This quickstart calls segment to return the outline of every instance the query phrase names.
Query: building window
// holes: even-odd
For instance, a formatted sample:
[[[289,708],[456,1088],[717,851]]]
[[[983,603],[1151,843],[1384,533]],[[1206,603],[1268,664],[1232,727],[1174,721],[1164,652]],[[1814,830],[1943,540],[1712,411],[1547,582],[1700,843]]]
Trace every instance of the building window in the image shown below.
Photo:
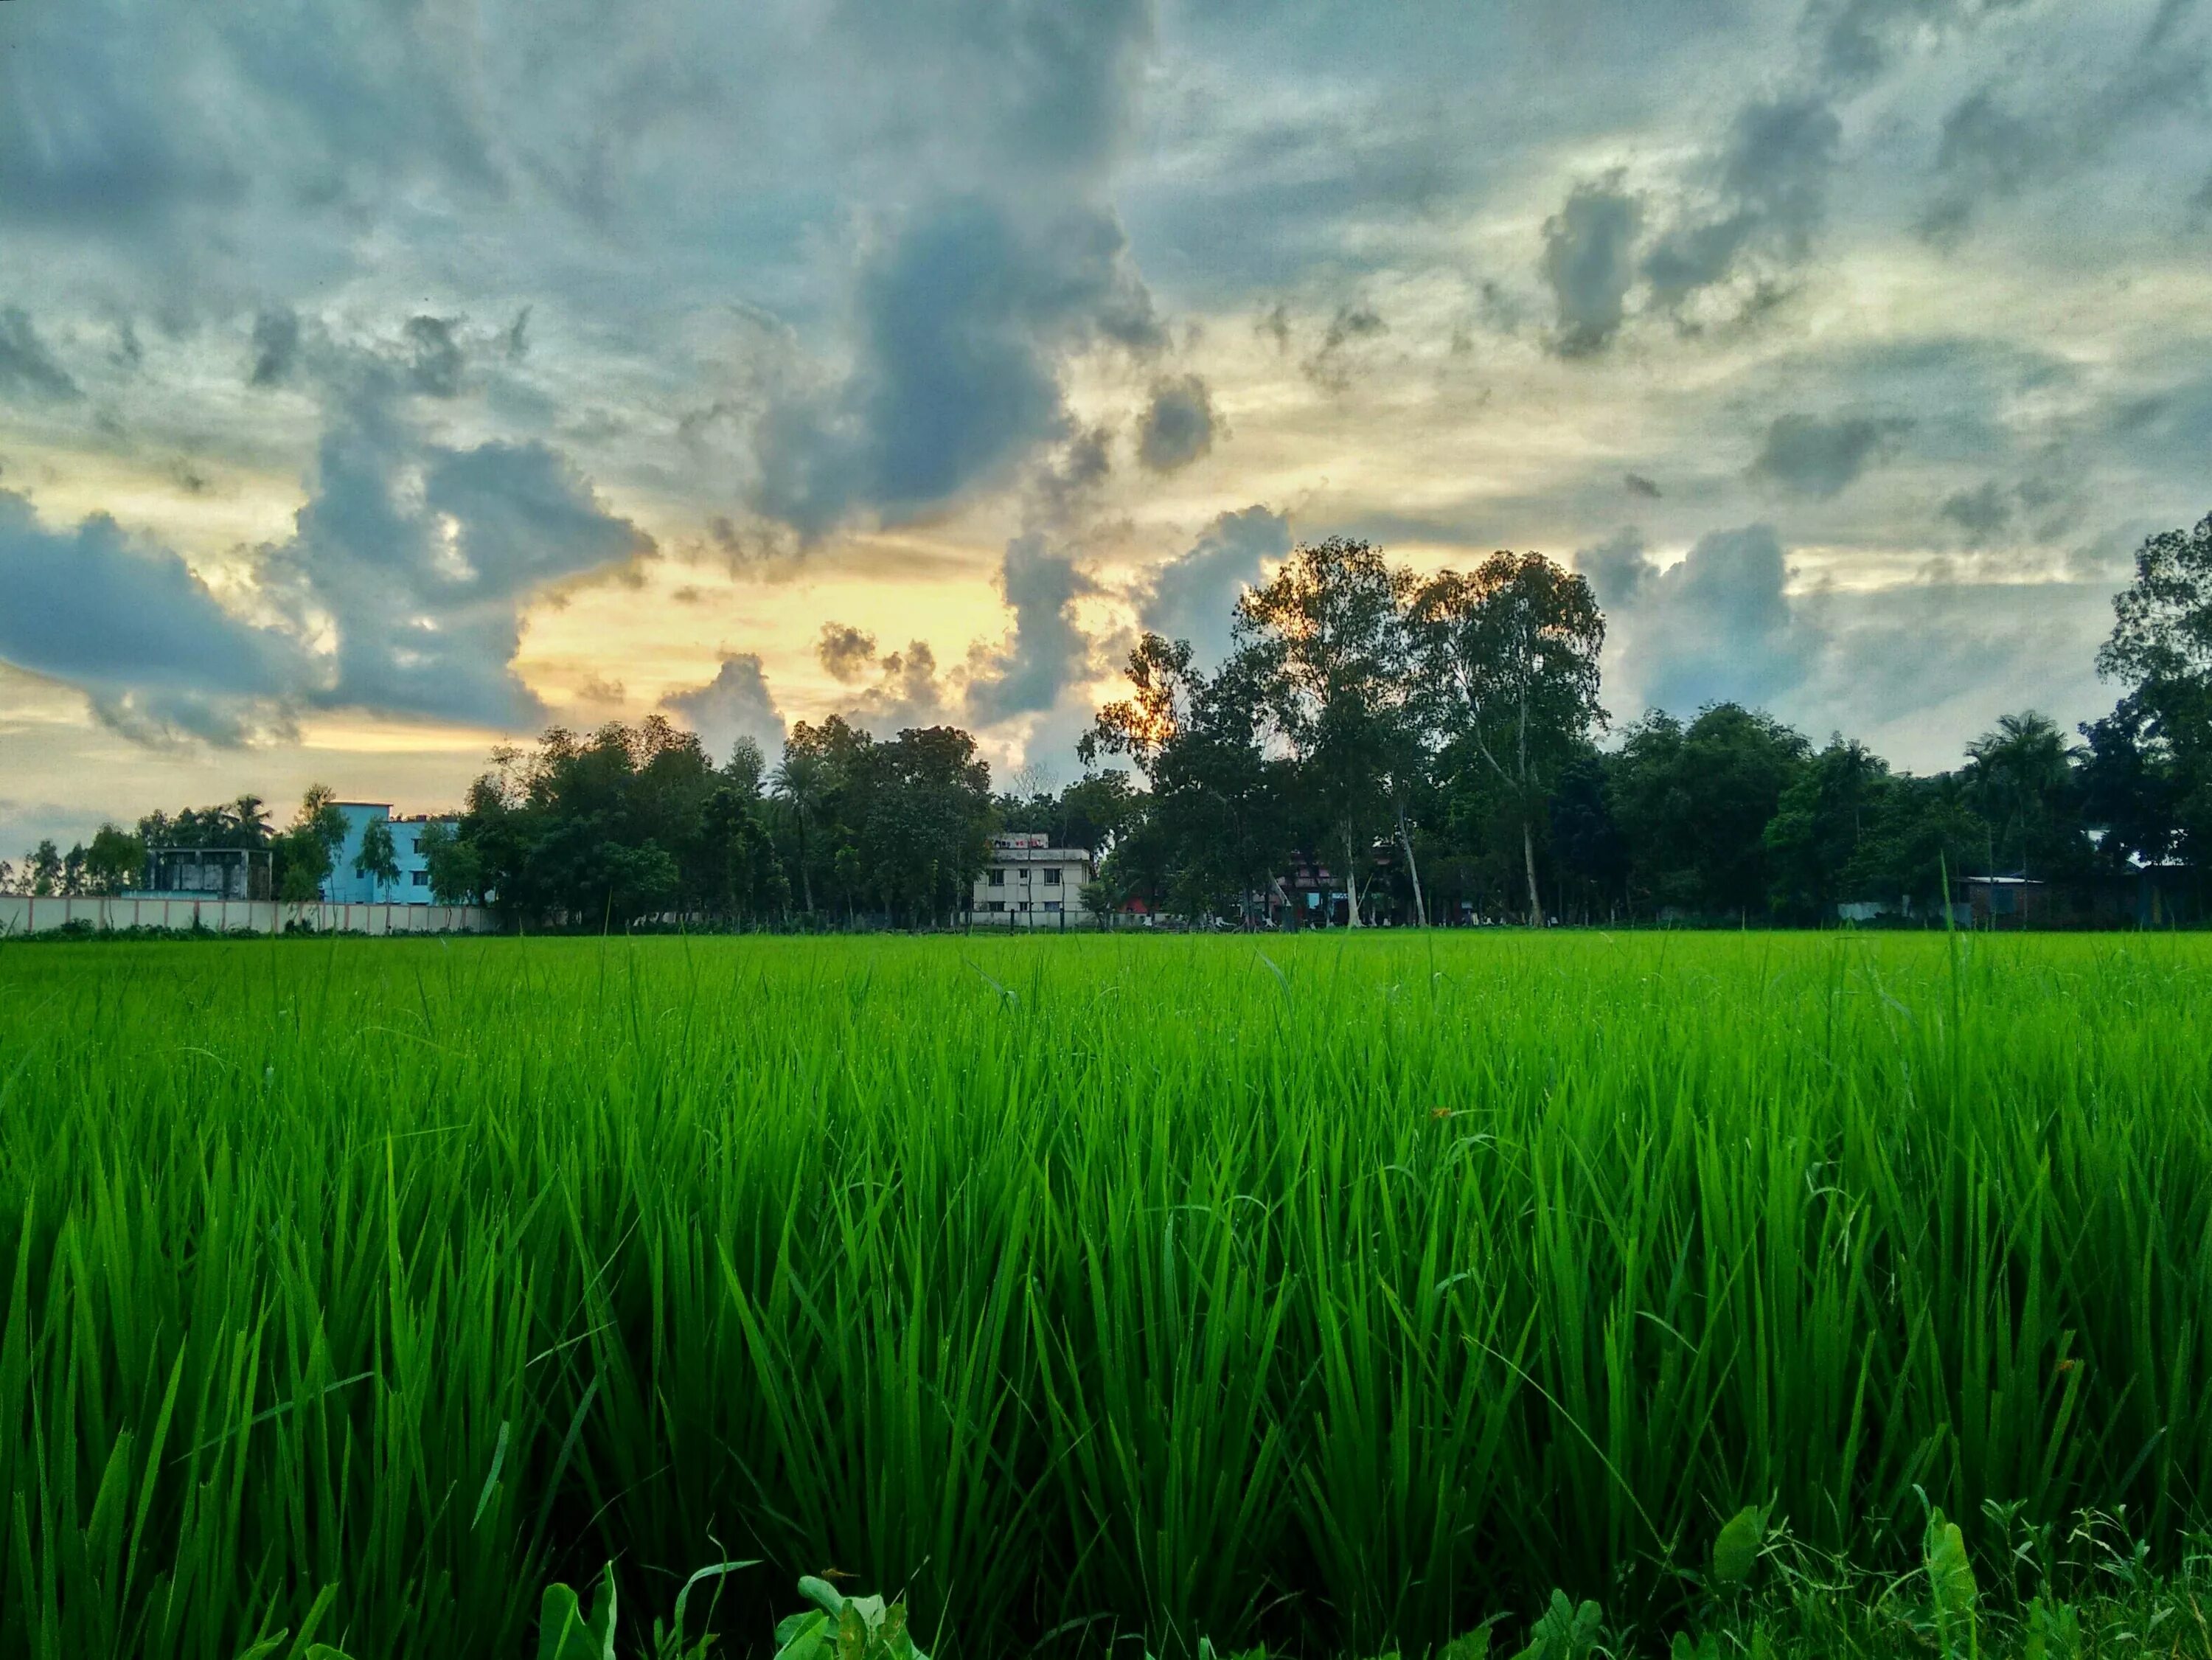
[[[1005,871],[1000,868],[993,868],[988,871],[988,885],[992,886],[1004,886]]]
[[[1027,901],[1017,902],[1016,908],[1018,911],[1027,913],[1030,909],[1030,903]]]
[[[1032,879],[1032,872],[1027,866],[1020,868],[1019,876],[1020,880],[1026,885]]]
[[[1062,871],[1058,867],[1048,867],[1044,873],[1044,882],[1046,885],[1060,885],[1062,879]]]
[[[1006,910],[1006,901],[994,899],[986,902],[985,909],[988,912],[1002,913]]]
[[[1043,909],[1048,912],[1060,912],[1062,909],[1061,901],[1055,899],[1043,901]]]
[[[411,885],[419,888],[428,887],[428,870],[416,870],[411,874]]]

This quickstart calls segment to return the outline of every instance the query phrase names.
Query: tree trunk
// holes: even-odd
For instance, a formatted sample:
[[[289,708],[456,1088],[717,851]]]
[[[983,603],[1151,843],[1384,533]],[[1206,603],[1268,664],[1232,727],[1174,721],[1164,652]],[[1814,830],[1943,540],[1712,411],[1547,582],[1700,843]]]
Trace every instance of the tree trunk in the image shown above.
[[[1362,926],[1360,916],[1354,862],[1354,843],[1352,828],[1347,821],[1344,834],[1346,855],[1345,879],[1347,900],[1347,926],[1355,928]]]
[[[1397,813],[1399,838],[1407,855],[1415,903],[1418,926],[1426,929],[1428,925],[1423,893],[1419,876],[1417,860],[1412,845],[1401,806]]]
[[[1529,822],[1524,818],[1522,827],[1524,860],[1529,908],[1529,926],[1539,928],[1542,924],[1542,915],[1533,852],[1533,833]]]

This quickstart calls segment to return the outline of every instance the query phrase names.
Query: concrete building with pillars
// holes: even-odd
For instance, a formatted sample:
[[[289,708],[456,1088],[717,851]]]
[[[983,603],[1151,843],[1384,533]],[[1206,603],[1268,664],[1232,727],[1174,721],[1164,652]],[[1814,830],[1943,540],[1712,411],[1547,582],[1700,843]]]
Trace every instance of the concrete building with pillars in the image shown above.
[[[1080,892],[1094,874],[1091,856],[1085,849],[1051,847],[1047,834],[1018,832],[992,836],[989,863],[974,884],[970,914],[974,925],[1060,928],[1089,918]]]

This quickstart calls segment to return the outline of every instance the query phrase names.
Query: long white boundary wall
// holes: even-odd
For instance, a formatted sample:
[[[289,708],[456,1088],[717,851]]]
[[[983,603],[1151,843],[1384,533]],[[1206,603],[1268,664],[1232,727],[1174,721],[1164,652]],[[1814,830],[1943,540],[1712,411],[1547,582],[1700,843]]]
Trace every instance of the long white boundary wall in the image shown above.
[[[140,927],[270,933],[298,922],[320,932],[348,931],[372,934],[427,933],[491,933],[497,926],[491,911],[479,907],[390,903],[284,903],[273,901],[113,898],[95,897],[42,897],[0,894],[0,937],[58,930],[74,921],[106,931]]]

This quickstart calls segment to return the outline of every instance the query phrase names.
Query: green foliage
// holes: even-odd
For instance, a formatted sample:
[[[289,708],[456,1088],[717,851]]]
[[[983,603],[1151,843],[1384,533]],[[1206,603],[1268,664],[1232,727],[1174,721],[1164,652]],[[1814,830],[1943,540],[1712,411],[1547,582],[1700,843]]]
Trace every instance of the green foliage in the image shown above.
[[[1373,544],[1336,537],[1299,545],[1264,584],[1245,590],[1236,605],[1237,657],[1220,677],[1227,684],[1249,689],[1248,705],[1293,758],[1278,785],[1311,846],[1344,855],[1339,878],[1357,891],[1373,841],[1388,829],[1394,780],[1416,765],[1422,739],[1406,620],[1412,580]],[[1260,733],[1248,729],[1243,744],[1250,745]]]
[[[360,847],[353,861],[355,873],[371,879],[377,897],[383,898],[399,875],[395,843],[387,822],[380,818],[368,820],[363,830]]]
[[[1646,903],[1705,916],[1764,920],[1775,885],[1775,862],[1765,833],[1807,763],[1809,746],[1802,736],[1764,713],[1723,702],[1705,709],[1687,726],[1656,712],[1628,730],[1613,770],[1610,799],[1614,817],[1630,851],[1632,883]]]
[[[1765,1534],[1765,1515],[1758,1506],[1747,1506],[1731,1517],[1717,1535],[1712,1551],[1711,1576],[1713,1584],[1722,1587],[1739,1587],[1748,1582]]]
[[[1534,846],[1562,771],[1607,719],[1597,699],[1605,622],[1586,580],[1537,555],[1500,551],[1466,577],[1448,569],[1425,581],[1409,602],[1415,704],[1423,723],[1442,746],[1437,765],[1448,777],[1480,771],[1519,842],[1532,924],[1541,917]]]
[[[1978,1656],[1979,1589],[1968,1557],[1962,1531],[1957,1523],[1947,1520],[1941,1508],[1932,1511],[1927,1529],[1926,1571],[1930,1590],[1932,1615],[1938,1639],[1945,1656]]]
[[[611,1564],[602,1573],[588,1610],[569,1586],[558,1583],[548,1588],[541,1602],[537,1660],[616,1660],[616,1627],[618,1601]]]
[[[64,864],[60,851],[52,838],[43,838],[25,854],[22,877],[24,891],[35,897],[47,897],[61,892],[64,885]]]
[[[546,733],[533,752],[495,751],[495,769],[471,785],[465,810],[450,839],[440,835],[429,861],[433,889],[448,903],[481,897],[526,927],[622,927],[641,918],[665,914],[754,925],[783,914],[787,898],[770,848],[758,749],[738,744],[726,769],[717,769],[694,736],[655,714],[633,727],[613,724],[584,738],[558,727]]]
[[[88,892],[113,895],[138,884],[145,862],[145,847],[138,837],[112,824],[104,824],[94,836],[85,857],[85,879]]]
[[[912,1641],[903,1602],[887,1602],[879,1596],[846,1597],[825,1581],[811,1576],[801,1578],[799,1589],[816,1607],[787,1617],[775,1627],[776,1660],[929,1660]]]
[[[1515,1660],[1588,1660],[1601,1633],[1601,1611],[1595,1602],[1585,1601],[1577,1606],[1563,1591],[1554,1590],[1548,1608],[1532,1629],[1530,1641]]]
[[[474,903],[482,897],[483,884],[481,849],[460,838],[454,824],[445,820],[432,820],[423,826],[416,844],[425,860],[426,873],[433,902],[445,906]]]
[[[1149,791],[1122,814],[1113,850],[1100,869],[1100,894],[1085,899],[1088,909],[1111,910],[1133,897],[1192,916],[1245,910],[1282,866],[1296,840],[1290,767],[1263,749],[1262,684],[1248,657],[1209,676],[1194,668],[1190,645],[1146,634],[1133,652],[1125,672],[1131,694],[1104,707],[1080,749],[1087,763],[1103,755],[1127,755],[1146,777]]]
[[[2032,1601],[2027,1610],[2023,1660],[2080,1660],[2084,1653],[2083,1631],[2079,1612],[2072,1604],[2039,1596]]]

